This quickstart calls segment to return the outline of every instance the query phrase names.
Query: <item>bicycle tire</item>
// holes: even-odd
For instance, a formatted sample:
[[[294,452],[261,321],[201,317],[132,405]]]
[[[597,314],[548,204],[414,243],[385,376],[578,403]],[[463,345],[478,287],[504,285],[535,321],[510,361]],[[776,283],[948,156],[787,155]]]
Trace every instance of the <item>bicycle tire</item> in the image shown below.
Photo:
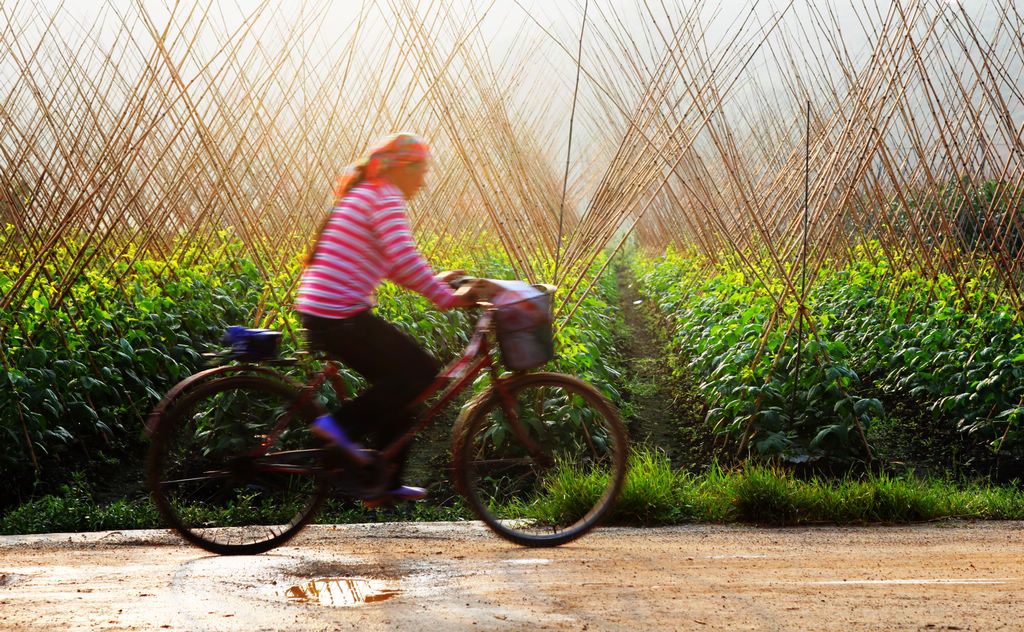
[[[452,449],[455,483],[475,514],[498,535],[517,544],[534,547],[555,546],[571,541],[593,529],[608,513],[620,493],[626,475],[628,452],[627,433],[616,409],[596,388],[574,377],[556,373],[530,373],[502,380],[502,385],[515,403],[514,410],[531,441],[540,449],[531,453],[508,420],[512,418],[494,384],[466,407],[454,434]]]
[[[255,375],[230,375],[191,386],[163,411],[155,425],[147,462],[147,481],[153,501],[164,521],[187,541],[215,554],[256,554],[281,545],[298,533],[317,513],[329,488],[322,471],[318,439],[309,430],[310,421],[325,412],[317,402],[297,405],[298,389],[283,381]],[[254,457],[253,452],[282,414],[295,414],[264,456]]]

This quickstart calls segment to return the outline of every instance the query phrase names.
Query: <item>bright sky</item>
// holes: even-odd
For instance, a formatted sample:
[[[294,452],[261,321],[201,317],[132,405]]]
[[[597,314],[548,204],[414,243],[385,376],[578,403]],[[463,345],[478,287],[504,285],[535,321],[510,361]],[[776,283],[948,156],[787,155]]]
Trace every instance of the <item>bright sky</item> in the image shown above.
[[[516,77],[519,85],[508,93],[511,99],[536,100],[535,86],[541,86],[555,97],[540,105],[555,122],[567,121],[576,71],[575,57],[585,0],[199,0],[194,3],[187,0],[24,0],[0,8],[0,23],[15,24],[26,30],[26,37],[4,37],[5,41],[25,42],[19,57],[29,56],[39,34],[53,15],[59,35],[44,40],[73,47],[85,37],[95,41],[93,64],[123,53],[126,48],[124,19],[145,57],[152,49],[152,39],[138,17],[140,3],[157,31],[167,28],[172,9],[176,24],[169,29],[169,43],[183,73],[199,71],[245,23],[262,6],[265,13],[242,41],[239,59],[247,59],[247,51],[258,45],[270,55],[280,55],[287,40],[292,67],[335,69],[337,64],[324,62],[333,54],[343,54],[361,11],[367,9],[362,40],[372,46],[388,40],[384,14],[388,7],[408,1],[424,14],[432,36],[454,38],[452,22],[480,23],[478,45],[484,42],[492,64],[500,64],[506,51],[513,50],[527,65],[511,62],[501,78]],[[663,47],[656,41],[658,30],[671,31],[695,0],[589,0],[582,59],[593,79],[583,78],[580,98],[607,88],[618,79],[607,67],[622,58],[621,49],[645,52],[653,59]],[[732,0],[700,3],[704,53],[712,56],[725,48],[738,31],[752,47],[760,38],[759,31],[785,11],[782,29],[799,36],[807,24],[809,7],[829,7],[823,0]],[[886,0],[859,0],[855,2],[831,2],[836,21],[850,54],[867,56],[861,19],[873,15],[875,23],[892,5]],[[763,80],[785,62],[762,52],[750,59],[756,80]],[[965,3],[967,13],[984,25],[995,19],[994,2],[980,0]],[[457,6],[440,28],[429,16],[431,8]],[[10,76],[10,56],[0,55],[0,78]],[[945,5],[959,12],[959,3],[933,0],[925,4],[933,9]],[[290,31],[302,25],[312,25],[305,38],[295,38]],[[183,50],[195,36],[198,43],[188,55]],[[204,27],[196,32],[203,11],[209,11]],[[263,59],[262,64],[272,67],[276,59]],[[740,27],[751,12],[756,17]],[[380,34],[367,38],[367,30]],[[644,7],[657,11],[653,17]]]

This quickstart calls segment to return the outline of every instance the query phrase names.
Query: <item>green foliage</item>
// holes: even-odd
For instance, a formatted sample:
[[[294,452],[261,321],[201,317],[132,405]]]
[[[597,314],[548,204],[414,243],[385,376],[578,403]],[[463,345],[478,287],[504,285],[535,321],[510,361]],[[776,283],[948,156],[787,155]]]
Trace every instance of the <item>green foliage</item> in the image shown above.
[[[219,267],[196,260],[177,262],[124,259],[106,261],[105,272],[88,271],[73,279],[62,301],[50,300],[60,291],[55,282],[39,280],[22,307],[0,314],[0,350],[7,365],[0,390],[0,426],[8,440],[0,444],[0,468],[15,479],[14,491],[32,474],[32,452],[46,469],[63,460],[79,458],[95,447],[138,436],[142,416],[170,385],[199,368],[202,355],[219,339],[226,325],[246,321],[257,300],[261,286],[256,271],[242,260],[235,260],[232,265]],[[12,269],[0,279],[0,296],[10,289],[17,271]]]
[[[225,327],[238,324],[269,327],[296,332],[300,326],[283,288],[291,287],[301,270],[298,260],[290,261],[272,276],[254,264],[241,243],[222,233],[219,247],[179,248],[177,260],[138,259],[133,249],[113,258],[98,252],[87,272],[62,281],[58,266],[72,258],[72,248],[51,250],[45,273],[36,278],[21,307],[0,313],[0,349],[8,368],[0,378],[0,426],[7,441],[0,444],[0,469],[14,481],[0,495],[1,508],[34,494],[53,494],[33,502],[70,507],[74,504],[60,485],[68,469],[81,469],[91,476],[123,458],[123,467],[138,470],[144,451],[141,419],[175,382],[205,367],[204,353],[218,350]],[[608,302],[614,301],[614,285],[603,281],[599,286],[601,296],[590,297],[557,339],[568,352],[559,362],[561,369],[598,380],[608,394],[615,396]],[[437,311],[419,296],[385,283],[378,293],[378,312],[421,341],[444,362],[460,353],[472,331],[471,314],[461,310]],[[512,279],[517,275],[497,244],[484,240],[466,249],[445,248],[447,255],[432,258],[437,268],[464,269],[477,276]],[[10,292],[21,272],[15,263],[0,268],[0,297]],[[358,375],[342,370],[351,393],[362,388]],[[285,336],[284,354],[302,345],[303,339]],[[32,457],[37,459],[47,484],[39,484]],[[289,370],[300,380],[309,367],[301,364]]]
[[[1017,487],[988,487],[976,482],[963,484],[933,478],[897,477],[882,473],[862,478],[847,476],[838,480],[815,477],[809,480],[796,479],[791,473],[756,465],[733,477],[730,487],[738,520],[765,524],[805,524],[825,522],[845,524],[898,523],[927,521],[952,517],[1003,519],[1024,515],[1024,493]]]
[[[782,469],[753,465],[731,473],[713,464],[702,477],[672,468],[663,455],[637,451],[632,457],[630,469],[621,497],[606,522],[614,524],[634,525],[675,524],[694,521],[719,522],[745,522],[778,526],[825,523],[856,524],[917,522],[948,518],[1019,519],[1024,516],[1024,491],[1016,487],[994,487],[973,483],[962,484],[934,478],[924,479],[876,474],[859,477],[848,475],[838,479],[815,477],[805,481]],[[523,515],[542,520],[556,520],[578,514],[579,508],[595,503],[602,482],[565,468],[557,479],[549,481],[545,497],[523,508]]]
[[[1013,258],[1024,252],[1024,234],[1021,229],[1019,218],[1021,214],[1021,199],[1019,188],[1012,183],[992,180],[976,184],[965,176],[947,184],[934,195],[927,195],[909,199],[908,204],[916,216],[924,219],[922,229],[928,236],[926,241],[933,242],[931,235],[951,235],[957,248],[966,253],[987,254],[1001,254]],[[903,217],[905,209],[897,208],[894,212]]]
[[[619,303],[614,275],[606,274],[597,280],[594,290],[585,296],[570,320],[568,312],[576,303],[589,282],[582,283],[575,294],[568,296],[563,292],[556,294],[556,304],[564,302],[567,307],[557,320],[555,343],[556,357],[555,364],[556,370],[576,376],[594,385],[616,404],[621,404],[622,396],[619,389],[622,377],[618,369],[622,364],[621,354],[616,346],[616,330],[621,326],[619,313],[615,306]],[[585,277],[586,282],[592,279],[604,263],[604,258],[599,258]]]
[[[158,527],[161,523],[155,509],[147,499],[120,500],[106,504],[100,504],[95,501],[91,491],[81,475],[75,475],[71,483],[62,486],[57,494],[50,494],[21,505],[0,519],[0,534],[24,534],[150,528]]]
[[[737,521],[771,525],[904,523],[952,518],[1024,520],[1024,491],[1016,487],[993,487],[974,482],[962,484],[936,478],[922,479],[884,475],[848,476],[838,479],[815,477],[805,481],[779,469],[755,465],[731,473],[713,464],[702,477],[671,468],[665,456],[641,451],[632,456],[629,472],[621,497],[606,522],[611,524],[634,525],[678,524],[695,521],[720,523]],[[27,503],[0,518],[0,534],[13,534],[160,527],[159,517],[147,499],[121,500],[108,504],[98,504],[80,476],[57,493]],[[316,520],[321,524],[396,521],[468,520],[472,514],[459,502],[448,507],[416,502],[391,508],[366,509],[353,502],[329,499]],[[548,496],[522,509],[525,516],[548,520],[575,514],[596,500],[602,481],[564,469],[558,478],[549,482]],[[292,515],[279,507],[251,506],[232,516],[262,517],[269,523]]]
[[[724,268],[708,281],[697,281],[703,276],[696,262],[671,252],[659,261],[639,261],[637,275],[644,293],[651,298],[676,326],[672,343],[680,350],[681,360],[702,379],[699,386],[712,403],[706,419],[717,432],[741,438],[750,430],[749,448],[757,454],[800,461],[825,456],[844,460],[862,454],[855,438],[858,423],[865,427],[881,413],[879,401],[856,395],[858,376],[845,361],[848,352],[840,345],[806,336],[802,347],[797,350],[797,335],[785,336],[789,323],[775,318],[776,306],[773,296],[781,295],[780,287],[765,291],[737,270]]]
[[[700,387],[712,403],[707,419],[717,430],[738,439],[750,432],[749,448],[756,454],[800,461],[824,458],[844,462],[865,456],[860,431],[866,432],[886,414],[881,400],[911,400],[931,409],[935,415],[993,449],[1019,455],[1024,445],[1024,326],[987,288],[985,279],[976,277],[965,291],[956,291],[951,278],[941,274],[924,277],[906,262],[886,260],[875,246],[865,245],[846,266],[822,272],[808,299],[816,336],[807,322],[793,321],[796,308],[792,301],[776,304],[784,289],[762,279],[748,279],[737,266],[723,265],[709,280],[697,261],[672,252],[660,259],[636,263],[644,289],[675,325],[674,343],[684,361],[701,377]],[[798,327],[803,327],[802,345],[798,348]]]
[[[996,295],[978,289],[989,286],[985,279],[975,278],[967,289],[967,303],[954,289],[950,278],[940,274],[931,279],[909,272],[892,275],[886,263],[872,264],[862,258],[846,269],[829,274],[820,288],[818,309],[830,317],[829,333],[850,351],[850,361],[882,393],[919,402],[940,419],[992,449],[1019,456],[1024,448],[1024,428],[1020,422],[1024,397],[1024,326]]]
[[[672,470],[665,454],[646,451],[634,451],[620,498],[617,502],[609,519],[614,522],[646,525],[670,524],[694,519],[694,502],[689,493],[691,479],[687,474]]]

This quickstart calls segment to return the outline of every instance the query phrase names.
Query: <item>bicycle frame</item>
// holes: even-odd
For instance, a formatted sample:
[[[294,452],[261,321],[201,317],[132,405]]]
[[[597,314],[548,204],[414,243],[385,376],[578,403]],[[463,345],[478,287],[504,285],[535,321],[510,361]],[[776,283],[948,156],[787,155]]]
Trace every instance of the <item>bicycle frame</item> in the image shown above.
[[[484,374],[490,377],[463,407],[451,432],[451,482],[464,498],[468,508],[503,539],[528,546],[556,546],[581,536],[599,523],[621,490],[627,467],[628,436],[615,408],[600,391],[579,378],[547,370],[529,374],[531,346],[501,348],[511,355],[495,356],[499,344],[520,342],[517,328],[504,328],[502,308],[477,299],[478,314],[468,342],[456,359],[444,366],[405,411],[412,422],[385,446],[374,445],[364,460],[317,440],[308,423],[326,411],[322,397],[329,382],[342,401],[350,398],[343,362],[304,353],[300,373],[308,379],[290,377],[279,367],[296,365],[298,358],[269,358],[239,345],[218,357],[228,361],[182,380],[158,404],[146,425],[155,431],[147,462],[147,482],[161,517],[186,540],[218,554],[259,553],[283,544],[310,523],[329,495],[345,497],[372,507],[400,500],[390,487],[413,438],[454,401],[465,401],[459,394]],[[599,474],[602,491],[595,500],[562,517],[535,517],[522,509],[551,493],[550,482],[577,468],[586,475]],[[283,517],[270,519],[262,510],[229,517],[236,507],[262,507],[266,502],[279,506]],[[552,358],[548,339],[540,349],[544,359]],[[526,333],[549,335],[546,327]],[[596,428],[600,442],[590,438]]]
[[[492,324],[496,308],[488,303],[480,303],[486,309],[475,325],[474,333],[461,356],[442,369],[435,381],[410,404],[410,408],[423,403],[444,389],[437,402],[419,416],[411,428],[381,451],[381,456],[389,462],[424,428],[469,384],[485,369],[490,373],[492,386],[502,402],[506,416],[516,435],[531,454],[543,458],[543,452],[519,421],[513,398],[507,389],[491,354],[490,334],[493,330]]]
[[[411,402],[409,407],[413,408],[425,402],[441,391],[440,397],[424,412],[418,416],[414,424],[403,434],[380,451],[379,456],[384,462],[389,462],[421,431],[469,384],[484,370],[488,370],[497,391],[504,401],[508,402],[509,398],[502,385],[497,366],[491,356],[490,334],[495,311],[493,305],[481,303],[485,311],[477,320],[472,337],[460,356],[442,369],[434,381]],[[296,407],[305,406],[325,382],[330,381],[340,400],[346,399],[349,394],[335,361],[328,360],[312,381],[302,387]],[[291,416],[285,416],[273,427],[252,456],[262,456],[291,422]],[[516,419],[512,422],[517,433],[532,452],[538,450],[536,445],[519,426]]]
[[[473,334],[461,355],[443,368],[433,382],[409,404],[410,409],[424,403],[440,392],[440,397],[424,412],[419,414],[411,427],[379,452],[379,460],[388,464],[421,431],[468,385],[483,371],[490,371],[493,386],[501,400],[514,432],[532,453],[540,454],[541,450],[519,423],[511,396],[505,388],[497,365],[492,358],[490,337],[493,330],[495,307],[488,302],[478,303],[484,310],[476,322]],[[291,414],[282,415],[248,456],[252,458],[264,457],[294,419],[294,412],[308,405],[322,386],[329,381],[339,399],[343,401],[352,395],[341,376],[338,362],[328,359],[308,383],[298,383],[265,366],[249,363],[227,365],[209,369],[196,374],[178,384],[151,413],[146,429],[152,433],[153,425],[170,405],[193,385],[204,380],[234,373],[251,373],[283,381],[292,385],[299,391],[299,396],[290,410]],[[298,471],[304,468],[280,462],[263,464],[267,471]],[[289,452],[292,456],[308,450]],[[295,361],[276,361],[277,365]],[[281,458],[285,453],[278,453],[274,458]]]
[[[475,379],[478,374],[486,369],[490,371],[493,383],[499,383],[499,377],[496,366],[491,356],[488,337],[494,314],[493,307],[488,307],[478,320],[475,326],[474,333],[460,357],[454,360],[442,369],[435,381],[413,400],[409,408],[422,404],[439,392],[443,392],[439,398],[428,410],[421,414],[409,430],[386,447],[381,453],[382,458],[390,461],[452,401],[456,395]]]

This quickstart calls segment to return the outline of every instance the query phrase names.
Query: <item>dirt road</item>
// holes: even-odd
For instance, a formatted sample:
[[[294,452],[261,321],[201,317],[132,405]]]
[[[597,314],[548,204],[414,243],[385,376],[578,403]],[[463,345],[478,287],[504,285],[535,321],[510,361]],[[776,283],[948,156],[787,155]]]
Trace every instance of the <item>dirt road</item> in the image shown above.
[[[1024,523],[999,522],[920,525],[899,527],[766,529],[752,527],[697,525],[657,529],[603,529],[558,549],[524,549],[501,541],[477,523],[312,526],[288,546],[257,557],[217,557],[185,545],[165,531],[0,537],[0,630],[212,630],[539,630],[1024,630]]]

